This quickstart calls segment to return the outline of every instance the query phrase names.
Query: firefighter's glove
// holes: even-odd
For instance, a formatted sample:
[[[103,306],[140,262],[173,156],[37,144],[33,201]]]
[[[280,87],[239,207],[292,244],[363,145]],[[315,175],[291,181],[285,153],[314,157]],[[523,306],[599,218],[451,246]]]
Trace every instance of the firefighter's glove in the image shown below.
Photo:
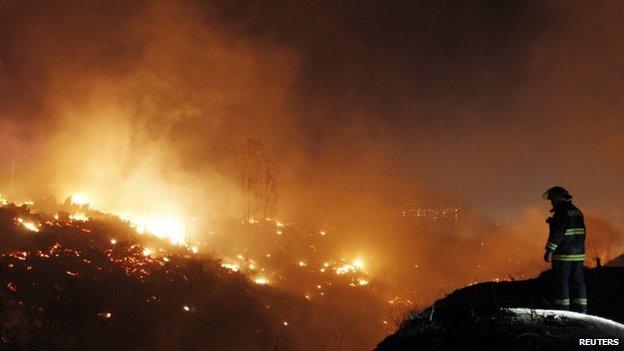
[[[550,262],[551,256],[551,251],[547,250],[546,250],[544,254],[543,258],[545,262]]]

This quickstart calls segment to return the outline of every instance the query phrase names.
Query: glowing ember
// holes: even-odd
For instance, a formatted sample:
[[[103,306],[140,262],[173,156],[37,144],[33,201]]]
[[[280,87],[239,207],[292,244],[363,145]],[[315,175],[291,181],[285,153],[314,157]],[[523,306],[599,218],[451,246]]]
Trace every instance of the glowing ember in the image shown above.
[[[183,310],[188,312],[189,311],[191,310],[190,307],[185,305],[184,307],[183,305]]]
[[[116,245],[117,244],[117,240],[115,239],[111,239],[110,242],[111,244]]]
[[[145,248],[142,252],[143,255],[145,256],[149,256],[153,254],[153,250],[149,248]]]
[[[199,252],[199,248],[197,246],[193,246],[191,247],[191,251],[193,254],[197,254]]]
[[[361,278],[359,278],[358,281],[357,281],[360,286],[364,286],[369,284],[369,281],[365,279]]]
[[[304,267],[308,265],[307,264],[305,261],[299,261],[298,264],[300,267]]]
[[[110,312],[102,312],[100,313],[99,314],[99,315],[101,318],[110,319],[112,315]]]

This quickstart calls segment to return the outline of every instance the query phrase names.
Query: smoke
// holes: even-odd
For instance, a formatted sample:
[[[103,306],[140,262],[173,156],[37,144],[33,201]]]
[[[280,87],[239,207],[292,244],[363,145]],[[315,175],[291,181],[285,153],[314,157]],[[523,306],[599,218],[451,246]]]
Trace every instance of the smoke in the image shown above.
[[[2,107],[5,124],[19,131],[9,131],[9,136],[22,135],[15,143],[6,143],[14,151],[6,155],[5,163],[20,156],[17,174],[21,194],[53,192],[63,197],[85,188],[102,208],[114,210],[142,207],[156,202],[176,204],[186,210],[199,206],[205,212],[223,209],[227,213],[233,209],[227,195],[236,193],[231,182],[221,174],[233,171],[227,168],[234,148],[249,135],[271,140],[277,125],[283,133],[292,128],[290,119],[285,118],[289,91],[298,63],[294,53],[276,46],[267,47],[232,35],[209,22],[213,15],[207,7],[185,2],[124,3],[104,3],[80,6],[60,3],[42,7],[17,4],[7,10],[4,16],[17,21],[21,16],[34,19],[31,25],[17,25],[4,50],[3,73],[7,95],[25,96],[14,100],[7,96]],[[35,99],[37,108],[25,106],[27,97]],[[10,86],[19,87],[16,93]]]
[[[33,174],[44,174],[55,183],[49,190],[76,185],[112,172],[108,184],[128,175],[135,167],[174,183],[191,182],[188,188],[203,189],[201,203],[220,202],[212,208],[223,208],[221,190],[233,169],[228,160],[233,148],[251,135],[263,141],[283,188],[282,209],[289,214],[301,213],[301,203],[310,204],[308,210],[331,205],[328,193],[355,203],[368,196],[389,198],[388,202],[424,197],[457,199],[477,206],[489,216],[503,216],[520,206],[532,205],[543,188],[558,182],[568,186],[590,206],[612,215],[620,205],[607,189],[621,184],[619,164],[622,124],[617,115],[622,106],[614,92],[621,86],[618,66],[623,49],[616,39],[622,25],[613,17],[622,9],[615,5],[587,6],[575,4],[565,11],[557,2],[535,5],[459,4],[428,2],[406,5],[381,5],[364,2],[355,7],[328,3],[276,4],[173,2],[140,1],[132,4],[104,2],[90,4],[7,2],[2,6],[2,98],[4,163],[23,157],[18,178],[26,193],[42,183],[26,179]],[[115,165],[115,171],[97,172],[99,164]],[[6,180],[11,167],[3,167]]]

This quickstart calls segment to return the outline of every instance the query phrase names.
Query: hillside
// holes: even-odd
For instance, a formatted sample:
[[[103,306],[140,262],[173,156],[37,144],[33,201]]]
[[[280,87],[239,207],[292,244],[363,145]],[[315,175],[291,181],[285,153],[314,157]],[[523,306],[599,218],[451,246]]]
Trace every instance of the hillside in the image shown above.
[[[325,299],[311,299],[251,279],[243,273],[224,267],[224,262],[186,247],[172,245],[151,235],[140,235],[127,223],[114,216],[92,212],[88,219],[32,213],[28,207],[8,205],[0,208],[0,317],[2,321],[0,348],[15,350],[45,349],[50,350],[137,350],[144,349],[167,350],[278,350],[359,349],[372,344],[379,334],[369,332],[368,325],[377,318],[377,303],[367,290],[354,288],[348,280],[336,275],[333,284],[324,288]]]

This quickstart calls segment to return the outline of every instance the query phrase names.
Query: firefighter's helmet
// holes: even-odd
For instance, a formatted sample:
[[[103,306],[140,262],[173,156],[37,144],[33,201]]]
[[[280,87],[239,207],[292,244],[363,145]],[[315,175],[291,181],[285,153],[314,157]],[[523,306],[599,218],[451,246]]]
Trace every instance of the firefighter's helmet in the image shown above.
[[[554,198],[561,197],[567,200],[571,199],[572,195],[564,188],[560,186],[555,186],[550,188],[545,192],[543,194],[543,199],[545,200],[549,200]]]

